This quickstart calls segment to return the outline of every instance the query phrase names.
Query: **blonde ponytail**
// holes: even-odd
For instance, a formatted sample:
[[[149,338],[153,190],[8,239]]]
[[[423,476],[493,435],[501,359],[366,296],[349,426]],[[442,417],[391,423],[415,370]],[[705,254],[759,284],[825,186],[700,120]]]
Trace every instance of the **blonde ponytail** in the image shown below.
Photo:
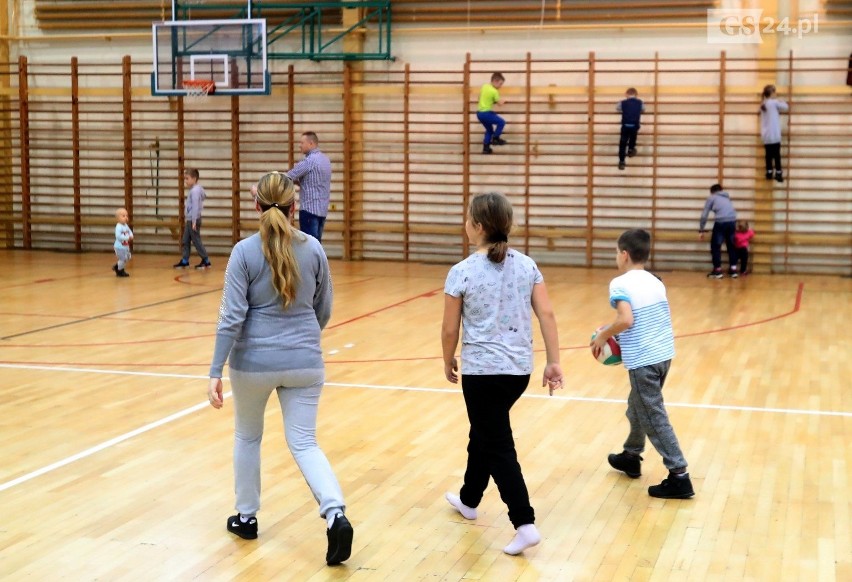
[[[284,309],[288,308],[295,299],[300,281],[300,272],[293,248],[293,239],[305,240],[290,224],[289,213],[294,201],[295,189],[292,180],[285,175],[277,172],[273,172],[262,177],[257,186],[257,200],[262,212],[260,219],[260,231],[263,252],[272,272],[274,287],[282,298]]]

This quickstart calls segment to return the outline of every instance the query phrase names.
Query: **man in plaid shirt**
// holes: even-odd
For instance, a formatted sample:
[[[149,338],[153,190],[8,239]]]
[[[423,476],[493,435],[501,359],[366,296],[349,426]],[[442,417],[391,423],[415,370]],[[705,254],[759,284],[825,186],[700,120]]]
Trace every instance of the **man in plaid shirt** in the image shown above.
[[[301,231],[311,235],[321,241],[324,225],[328,212],[330,197],[331,175],[331,164],[329,159],[320,149],[316,133],[310,131],[302,134],[300,144],[300,151],[306,156],[285,174],[300,185],[299,226]]]

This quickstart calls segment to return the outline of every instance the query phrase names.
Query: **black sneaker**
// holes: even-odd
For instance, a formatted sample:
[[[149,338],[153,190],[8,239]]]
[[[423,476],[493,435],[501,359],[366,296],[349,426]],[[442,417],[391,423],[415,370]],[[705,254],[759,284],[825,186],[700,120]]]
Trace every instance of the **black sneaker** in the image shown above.
[[[208,259],[207,261],[201,261],[197,266],[196,264],[195,269],[200,270],[208,268],[212,267],[211,266],[211,264]]]
[[[707,278],[720,279],[722,279],[724,276],[721,270],[715,270],[707,274]]]
[[[117,263],[112,266],[112,270],[116,273],[118,273],[118,267]]]
[[[116,276],[119,277],[129,277],[130,275],[123,269],[116,269]]]
[[[671,473],[670,472],[668,478],[664,479],[660,485],[650,486],[648,490],[649,495],[656,498],[669,499],[686,499],[694,496],[694,492],[692,484],[688,474],[681,476]]]
[[[506,145],[507,142],[501,138],[497,137],[493,137],[490,144],[499,146]]]
[[[336,516],[331,527],[327,530],[328,546],[326,561],[328,565],[337,565],[350,558],[354,531],[352,525],[342,513]]]
[[[620,161],[618,165],[618,169],[620,170],[624,170],[626,166],[625,162],[621,161]]]
[[[637,152],[636,148],[629,148],[627,154],[628,157],[632,157],[636,156]]]
[[[768,180],[772,180],[773,178],[773,171],[771,170],[767,170],[765,176],[766,179]]]
[[[617,454],[610,454],[608,457],[609,464],[615,469],[624,472],[629,478],[639,478],[641,475],[641,461],[644,459],[640,456],[631,454],[629,453],[624,452]]]
[[[783,183],[784,181],[783,175],[781,171],[775,173],[775,180],[780,183]]]
[[[256,517],[248,518],[247,522],[242,522],[239,513],[236,515],[230,516],[227,521],[227,530],[232,533],[244,539],[256,539],[258,536],[258,523]]]
[[[483,148],[482,153],[485,154],[491,154],[494,152],[493,151],[489,145],[484,145]]]
[[[738,278],[738,271],[734,268],[729,270],[729,276],[734,279]]]
[[[185,261],[181,260],[181,261],[173,265],[173,268],[187,268],[190,266],[188,261]]]

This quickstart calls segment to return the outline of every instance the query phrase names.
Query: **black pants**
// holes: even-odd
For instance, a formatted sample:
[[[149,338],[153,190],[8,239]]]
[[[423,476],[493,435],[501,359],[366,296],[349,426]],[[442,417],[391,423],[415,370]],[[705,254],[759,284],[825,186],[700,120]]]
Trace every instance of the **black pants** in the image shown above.
[[[618,154],[620,163],[625,161],[625,160],[628,149],[635,149],[636,146],[637,136],[639,128],[634,126],[626,126],[622,125],[621,131],[621,135]]]
[[[772,144],[764,144],[765,152],[765,165],[767,173],[773,173],[773,163],[774,165],[774,170],[777,174],[782,172],[781,156],[781,143],[776,143]]]
[[[739,265],[739,270],[741,274],[745,274],[747,271],[749,255],[749,251],[747,247],[745,248],[736,248],[737,261]]]
[[[710,244],[711,250],[711,257],[714,270],[721,270],[721,246],[724,241],[729,259],[729,265],[734,268],[737,262],[736,250],[734,244],[734,235],[736,228],[736,221],[730,222],[714,222]]]
[[[469,437],[467,466],[460,494],[461,503],[474,508],[479,505],[490,478],[493,477],[503,502],[507,505],[509,518],[516,529],[522,525],[534,523],[534,511],[530,504],[529,495],[517,457],[510,421],[509,411],[526,389],[530,376],[492,375],[466,375],[462,374],[462,387],[471,428]]]

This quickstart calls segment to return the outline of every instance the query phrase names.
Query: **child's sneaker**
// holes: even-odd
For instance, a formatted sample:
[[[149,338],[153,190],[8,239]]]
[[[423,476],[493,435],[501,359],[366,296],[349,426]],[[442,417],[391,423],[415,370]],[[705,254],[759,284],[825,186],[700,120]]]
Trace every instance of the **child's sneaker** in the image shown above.
[[[771,170],[767,170],[765,176],[766,179],[768,180],[772,180],[773,178],[773,171]]]
[[[173,265],[173,268],[188,268],[189,266],[189,262],[187,261],[181,260],[181,261]]]
[[[256,539],[258,536],[258,523],[256,517],[249,517],[246,522],[241,521],[239,512],[238,514],[228,518],[227,523],[227,530],[244,539]]]
[[[129,277],[130,275],[123,269],[116,269],[116,276],[119,277]]]
[[[660,485],[650,486],[648,490],[649,495],[656,498],[669,499],[686,499],[694,496],[694,492],[692,484],[688,474],[686,473],[679,475],[670,472],[668,478],[664,479]]]
[[[608,462],[613,468],[622,472],[631,478],[639,478],[641,475],[641,461],[644,459],[640,456],[631,454],[629,453],[624,452],[617,454],[610,454],[608,457]]]
[[[637,152],[636,148],[629,148],[627,154],[628,157],[632,157],[636,156]]]
[[[112,266],[112,269],[117,275],[118,271],[118,267],[117,263]]]
[[[736,268],[737,267],[732,267],[729,271],[729,276],[734,279],[738,278],[738,272]]]
[[[484,145],[483,148],[482,153],[485,154],[491,154],[494,152],[493,151],[490,146],[491,145]]]
[[[722,269],[716,270],[714,269],[713,271],[707,274],[708,279],[709,278],[718,279],[722,279],[724,276],[721,270]]]
[[[491,143],[493,145],[501,146],[506,144],[507,142],[501,138],[497,137],[493,137]]]
[[[207,261],[202,260],[199,264],[195,266],[195,269],[200,270],[204,269],[212,267],[211,266],[211,264],[208,259]]]
[[[625,162],[621,161],[620,161],[618,165],[618,169],[620,170],[624,170],[626,166]]]
[[[781,171],[776,171],[775,174],[775,180],[780,183],[783,183],[784,181],[783,175]]]

